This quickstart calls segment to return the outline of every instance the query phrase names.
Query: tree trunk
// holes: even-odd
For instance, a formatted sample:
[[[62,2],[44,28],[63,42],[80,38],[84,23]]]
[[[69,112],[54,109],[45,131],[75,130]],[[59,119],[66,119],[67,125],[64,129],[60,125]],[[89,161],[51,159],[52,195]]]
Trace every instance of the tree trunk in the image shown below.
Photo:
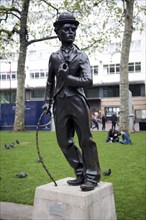
[[[23,125],[25,124],[24,122],[25,114],[24,116],[25,110],[25,65],[27,49],[27,17],[28,13],[29,5],[30,0],[23,0],[23,5],[21,14],[20,27],[20,46],[18,62],[17,71],[17,86],[16,105],[16,110],[15,115],[14,128],[12,128],[16,131],[23,131],[25,126]]]
[[[125,0],[126,7],[125,10],[125,24],[123,38],[122,43],[122,47],[120,65],[120,130],[124,129],[128,131],[129,129],[129,88],[128,71],[129,55],[130,51],[130,47],[132,35],[133,27],[132,28],[133,22],[133,16],[134,0]]]

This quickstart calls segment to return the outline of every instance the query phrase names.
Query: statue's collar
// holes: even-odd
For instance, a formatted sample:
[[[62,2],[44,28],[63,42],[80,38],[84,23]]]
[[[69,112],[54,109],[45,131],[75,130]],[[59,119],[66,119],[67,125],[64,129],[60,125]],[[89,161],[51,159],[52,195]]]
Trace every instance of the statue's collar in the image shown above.
[[[74,47],[73,45],[69,46],[64,46],[64,44],[61,48],[61,50],[65,52],[66,53],[68,53],[75,48]]]

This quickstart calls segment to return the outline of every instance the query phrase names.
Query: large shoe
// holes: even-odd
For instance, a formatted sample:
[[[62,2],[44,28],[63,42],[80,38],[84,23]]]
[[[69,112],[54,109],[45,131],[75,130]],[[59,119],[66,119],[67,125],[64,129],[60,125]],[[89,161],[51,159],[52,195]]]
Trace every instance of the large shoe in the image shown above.
[[[87,181],[83,183],[80,187],[82,191],[89,191],[94,190],[94,189],[97,185],[97,183],[94,183],[87,180]]]
[[[84,183],[84,177],[82,176],[77,177],[76,179],[72,180],[68,180],[67,182],[69,185],[76,186],[80,185]]]

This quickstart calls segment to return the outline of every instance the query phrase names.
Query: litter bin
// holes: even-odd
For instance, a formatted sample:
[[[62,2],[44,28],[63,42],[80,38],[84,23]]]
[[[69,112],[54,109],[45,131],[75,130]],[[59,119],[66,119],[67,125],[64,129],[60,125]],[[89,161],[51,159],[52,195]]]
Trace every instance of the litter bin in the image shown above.
[[[146,121],[143,121],[139,122],[139,127],[140,131],[146,131]]]

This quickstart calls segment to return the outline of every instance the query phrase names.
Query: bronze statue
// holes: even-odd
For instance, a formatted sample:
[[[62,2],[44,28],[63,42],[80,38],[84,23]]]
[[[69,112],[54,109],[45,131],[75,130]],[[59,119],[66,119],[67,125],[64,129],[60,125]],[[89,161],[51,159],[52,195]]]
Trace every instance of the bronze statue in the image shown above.
[[[68,184],[73,186],[80,185],[82,191],[86,191],[93,190],[100,180],[100,168],[97,149],[95,142],[94,143],[90,129],[90,118],[89,107],[84,92],[83,88],[92,85],[92,81],[90,65],[87,55],[76,47],[73,43],[75,39],[77,27],[78,27],[79,23],[75,18],[71,12],[64,12],[59,15],[58,19],[54,22],[55,31],[62,44],[60,49],[56,52],[51,54],[49,62],[48,78],[47,81],[45,97],[46,103],[43,107],[49,111],[53,103],[53,110],[56,133],[58,144],[71,167],[73,168],[76,175],[76,179],[66,181]],[[79,149],[74,142],[74,135],[76,131],[81,149]]]

